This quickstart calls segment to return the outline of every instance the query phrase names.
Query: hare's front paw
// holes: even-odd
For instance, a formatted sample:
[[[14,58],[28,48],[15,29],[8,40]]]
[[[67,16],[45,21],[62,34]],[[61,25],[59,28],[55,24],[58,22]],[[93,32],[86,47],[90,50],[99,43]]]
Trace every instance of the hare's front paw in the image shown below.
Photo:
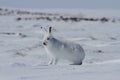
[[[52,57],[48,63],[48,65],[49,65],[53,64],[53,60]]]
[[[56,65],[58,61],[58,59],[55,59],[51,58],[48,64],[49,65],[53,64]]]
[[[58,61],[58,59],[54,59],[54,60],[53,64],[56,65]]]

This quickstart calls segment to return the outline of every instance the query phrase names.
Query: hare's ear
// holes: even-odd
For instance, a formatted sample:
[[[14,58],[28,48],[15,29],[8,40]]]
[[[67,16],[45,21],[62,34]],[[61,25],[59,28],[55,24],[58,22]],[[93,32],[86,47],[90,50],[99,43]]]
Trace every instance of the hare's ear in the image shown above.
[[[49,27],[49,33],[53,32],[52,31],[52,27]]]
[[[42,27],[40,28],[44,31],[42,32],[46,32],[48,31],[44,28]]]

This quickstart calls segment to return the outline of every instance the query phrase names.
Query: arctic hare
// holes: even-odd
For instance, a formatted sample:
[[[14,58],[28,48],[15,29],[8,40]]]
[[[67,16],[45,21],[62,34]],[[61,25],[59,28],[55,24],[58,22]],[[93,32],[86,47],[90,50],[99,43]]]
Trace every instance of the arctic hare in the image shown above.
[[[62,40],[55,38],[52,34],[52,27],[49,27],[48,29],[40,27],[43,29],[44,29],[45,34],[44,35],[43,41],[43,45],[45,48],[45,49],[50,57],[49,65],[50,64],[55,64],[57,63],[59,59],[65,59],[71,61],[73,65],[81,65],[84,58],[85,58],[85,54],[83,49],[79,44],[72,42],[64,40]]]

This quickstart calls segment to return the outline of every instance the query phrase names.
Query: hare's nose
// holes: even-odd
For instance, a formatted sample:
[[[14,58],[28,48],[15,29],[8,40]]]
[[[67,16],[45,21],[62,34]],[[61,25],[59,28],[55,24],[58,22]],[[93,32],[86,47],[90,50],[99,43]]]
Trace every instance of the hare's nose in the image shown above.
[[[43,45],[47,45],[44,41],[43,44]]]

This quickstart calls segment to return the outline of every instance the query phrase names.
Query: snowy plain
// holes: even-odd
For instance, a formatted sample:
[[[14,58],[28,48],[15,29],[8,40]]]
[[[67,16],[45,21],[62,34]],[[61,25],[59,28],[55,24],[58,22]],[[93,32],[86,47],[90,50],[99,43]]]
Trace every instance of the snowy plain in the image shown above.
[[[16,20],[17,17],[24,17],[28,15],[1,15],[0,16],[0,80],[120,80],[120,48],[120,21],[113,22],[111,21],[103,23],[104,22],[97,21],[99,22],[87,21],[74,22],[70,21],[66,22],[62,21],[57,21],[35,20],[31,20],[27,21],[23,20],[19,21]],[[83,65],[69,65],[69,62],[65,61],[61,61],[56,65],[47,65],[49,59],[42,44],[43,33],[42,32],[40,28],[42,26],[46,26],[48,25],[53,26],[55,30],[54,35],[58,36],[62,39],[66,39],[81,44],[85,51],[86,55]],[[56,13],[68,15],[77,16],[81,15],[81,12],[84,16],[91,17],[104,17],[115,18],[119,19],[120,17],[120,11],[116,11],[112,10],[109,11],[101,10],[52,10],[33,10],[34,12],[37,11],[48,13]],[[30,15],[29,16],[33,17],[34,16]]]

